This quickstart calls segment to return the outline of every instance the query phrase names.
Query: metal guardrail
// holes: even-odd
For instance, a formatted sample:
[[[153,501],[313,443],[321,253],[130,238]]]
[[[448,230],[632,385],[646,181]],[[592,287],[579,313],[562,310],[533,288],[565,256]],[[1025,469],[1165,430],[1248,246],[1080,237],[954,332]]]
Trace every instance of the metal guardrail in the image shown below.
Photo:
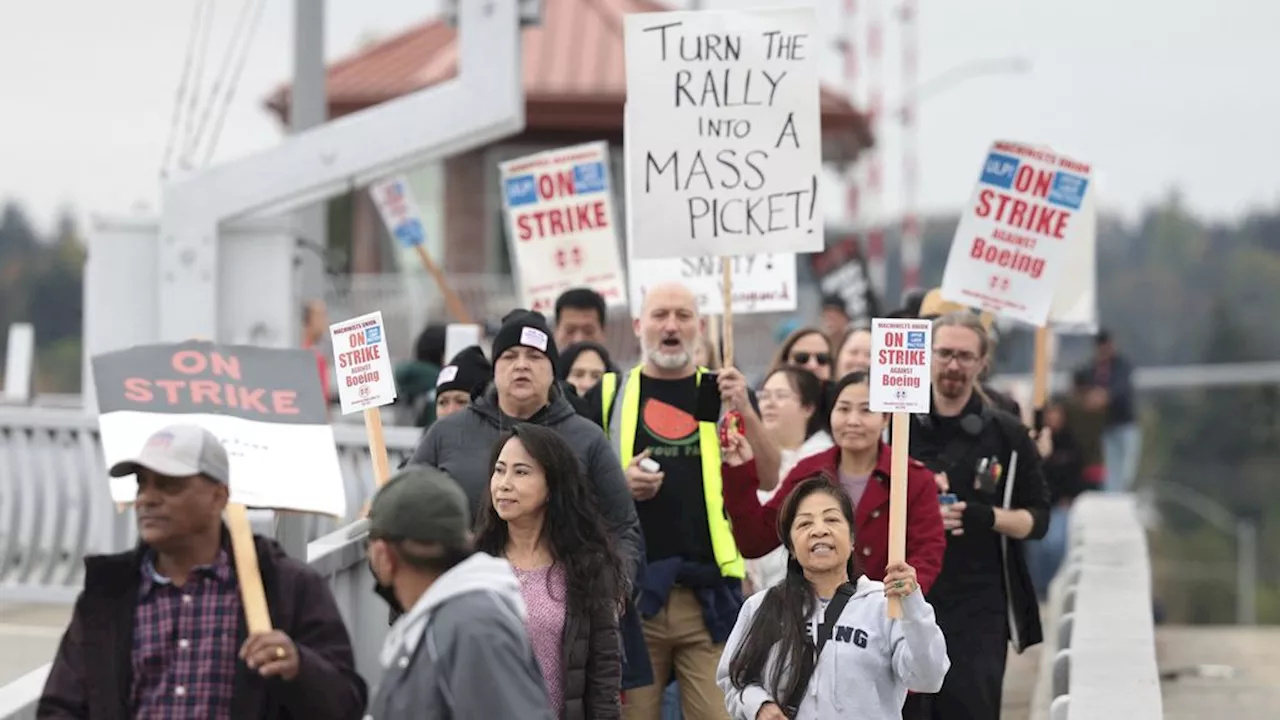
[[[96,418],[78,410],[0,407],[0,601],[71,603],[79,593],[85,555],[118,552],[137,542],[132,509],[118,510],[110,497]],[[374,491],[373,470],[364,429],[359,425],[335,424],[333,428],[346,488],[348,516],[339,520],[314,516],[309,519],[309,538],[316,538],[353,519]],[[393,467],[412,451],[420,434],[416,428],[386,427],[386,444]]]
[[[1072,508],[1068,557],[1051,587],[1040,673],[1032,705],[1032,720],[1094,720],[1113,717],[1128,720],[1159,720],[1164,716],[1155,648],[1150,559],[1145,532],[1138,516],[1136,499],[1131,495],[1088,493],[1078,499]]]
[[[358,670],[372,688],[381,676],[378,656],[387,628],[388,612],[386,603],[372,593],[372,580],[366,565],[362,540],[348,540],[349,528],[345,526],[312,542],[308,548],[308,564],[328,579],[344,621],[351,636]],[[0,688],[0,720],[34,720],[38,701],[51,667],[51,662]]]

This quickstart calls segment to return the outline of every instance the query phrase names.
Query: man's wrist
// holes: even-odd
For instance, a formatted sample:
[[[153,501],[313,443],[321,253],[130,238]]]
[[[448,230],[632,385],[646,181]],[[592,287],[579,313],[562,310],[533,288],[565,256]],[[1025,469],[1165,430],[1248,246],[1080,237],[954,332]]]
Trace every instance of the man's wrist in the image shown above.
[[[962,518],[964,527],[968,529],[980,529],[989,530],[994,528],[995,520],[995,512],[992,506],[980,503],[971,502],[966,504]]]

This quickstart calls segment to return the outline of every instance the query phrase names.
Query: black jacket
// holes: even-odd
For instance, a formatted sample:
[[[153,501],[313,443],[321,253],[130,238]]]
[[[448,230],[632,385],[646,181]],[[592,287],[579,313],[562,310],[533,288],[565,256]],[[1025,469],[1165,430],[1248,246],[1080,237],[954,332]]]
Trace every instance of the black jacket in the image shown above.
[[[620,694],[622,666],[618,619],[616,613],[606,607],[588,610],[578,598],[570,598],[566,614],[563,636],[564,704],[561,720],[618,720],[621,716]]]
[[[1027,510],[1033,518],[1033,528],[1027,540],[1042,539],[1047,531],[1050,515],[1049,493],[1039,453],[1025,425],[1013,415],[986,404],[975,394],[962,414],[961,431],[953,436],[944,436],[932,415],[914,415],[910,439],[910,454],[936,472],[947,472],[949,485],[964,498],[975,482],[975,467],[982,458],[996,456],[1003,468],[995,486],[975,496],[996,507],[1001,506],[1006,493],[1013,453],[1017,452],[1017,465],[1010,494],[1010,508]],[[1002,536],[1000,564],[1004,572],[1005,588],[1015,633],[1011,640],[1019,652],[1043,640],[1038,603],[1027,566],[1024,541]],[[945,562],[933,592],[945,591],[949,567]]]
[[[368,698],[366,683],[355,670],[350,638],[325,579],[302,563],[287,556],[275,541],[255,536],[258,559],[273,627],[286,633],[299,649],[300,672],[292,682],[262,677],[238,660],[230,716],[239,720],[357,720],[363,716]],[[84,589],[75,606],[71,622],[61,642],[37,708],[37,718],[53,720],[125,720],[129,717],[132,640],[145,546],[119,554],[87,557]],[[237,631],[237,651],[248,636],[242,613]],[[234,566],[229,537],[224,530],[224,545]]]

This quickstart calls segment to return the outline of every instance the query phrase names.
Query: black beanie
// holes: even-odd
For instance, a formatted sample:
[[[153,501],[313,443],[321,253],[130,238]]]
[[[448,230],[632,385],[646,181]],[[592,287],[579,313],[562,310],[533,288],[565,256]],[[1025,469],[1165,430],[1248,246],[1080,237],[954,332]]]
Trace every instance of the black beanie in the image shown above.
[[[558,351],[544,315],[523,309],[516,309],[506,315],[503,319],[501,328],[494,338],[491,355],[495,363],[507,349],[518,346],[526,346],[544,353],[552,364],[554,370],[559,364]]]
[[[493,373],[492,366],[479,346],[470,346],[457,353],[447,366],[442,368],[438,376],[436,388],[437,395],[446,391],[461,390],[470,395],[478,387],[486,384],[492,379]]]

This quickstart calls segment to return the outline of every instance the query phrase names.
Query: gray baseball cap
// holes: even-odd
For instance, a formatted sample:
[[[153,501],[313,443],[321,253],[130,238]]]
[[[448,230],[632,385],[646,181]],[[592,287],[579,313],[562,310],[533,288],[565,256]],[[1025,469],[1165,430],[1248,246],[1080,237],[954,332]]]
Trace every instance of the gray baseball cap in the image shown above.
[[[115,463],[110,469],[111,477],[121,477],[136,474],[144,468],[164,476],[179,477],[202,475],[221,483],[229,485],[229,464],[226,450],[215,435],[201,426],[190,424],[175,424],[161,429],[149,437],[141,451],[136,457]]]

